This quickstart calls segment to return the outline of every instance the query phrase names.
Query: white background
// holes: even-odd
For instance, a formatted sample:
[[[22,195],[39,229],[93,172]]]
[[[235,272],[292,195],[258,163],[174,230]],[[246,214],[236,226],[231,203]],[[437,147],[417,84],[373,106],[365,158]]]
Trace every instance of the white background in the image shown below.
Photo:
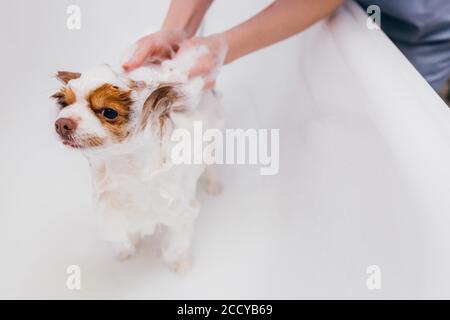
[[[117,68],[123,50],[145,32],[158,30],[169,2],[144,0],[125,1],[87,0],[67,1],[53,0],[39,1],[0,1],[0,97],[0,285],[0,298],[336,298],[423,298],[427,279],[440,262],[427,263],[429,244],[434,231],[426,228],[427,210],[418,201],[409,180],[404,177],[385,134],[380,131],[367,107],[367,99],[332,40],[323,37],[321,26],[226,66],[219,77],[218,89],[223,92],[227,128],[280,128],[280,171],[276,176],[260,176],[258,166],[222,166],[225,191],[218,199],[201,195],[203,205],[193,243],[194,265],[186,275],[171,274],[157,258],[150,240],[145,242],[137,257],[125,262],[116,261],[109,245],[100,238],[91,204],[91,186],[87,163],[82,156],[63,147],[55,138],[53,123],[56,108],[49,97],[60,85],[52,76],[58,70],[82,71],[97,64],[108,63]],[[205,33],[217,32],[249,17],[269,1],[234,1],[215,1],[205,22]],[[80,265],[82,272],[82,290],[70,292],[66,287],[66,267],[72,264]],[[366,268],[373,264],[380,266],[382,273],[382,290],[372,292],[366,288]],[[68,30],[66,8],[70,3],[81,6],[82,30]],[[433,296],[443,298],[446,287],[433,292]],[[423,81],[420,89],[430,90]]]

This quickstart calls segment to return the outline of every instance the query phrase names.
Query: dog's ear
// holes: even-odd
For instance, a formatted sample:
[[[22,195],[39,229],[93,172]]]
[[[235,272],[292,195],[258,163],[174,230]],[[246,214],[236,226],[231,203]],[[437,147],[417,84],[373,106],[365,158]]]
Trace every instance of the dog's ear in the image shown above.
[[[170,113],[174,111],[182,111],[182,107],[180,105],[182,99],[182,95],[178,88],[178,84],[169,83],[165,84],[160,84],[148,97],[145,101],[143,107],[140,121],[138,129],[140,130],[144,130],[149,122],[151,122],[153,126],[159,129],[159,133],[162,134],[166,122],[170,117]]]
[[[71,80],[79,78],[81,75],[81,74],[76,72],[62,71],[57,71],[56,76],[56,78],[64,84],[66,84]]]

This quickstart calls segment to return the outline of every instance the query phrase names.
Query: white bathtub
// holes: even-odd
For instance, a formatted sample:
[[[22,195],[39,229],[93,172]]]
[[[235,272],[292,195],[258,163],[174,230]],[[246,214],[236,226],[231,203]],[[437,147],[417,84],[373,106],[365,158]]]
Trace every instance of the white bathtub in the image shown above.
[[[100,239],[90,201],[91,193],[87,162],[79,155],[66,151],[53,137],[49,96],[59,85],[49,76],[58,69],[82,70],[96,64],[107,62],[116,66],[121,51],[144,29],[157,30],[168,4],[161,1],[78,1],[82,12],[82,29],[70,31],[66,28],[66,8],[64,3],[20,0],[0,3],[1,24],[0,35],[7,42],[0,54],[0,85],[2,92],[0,191],[0,298],[356,298],[450,298],[450,134],[450,112],[446,106],[381,31],[367,30],[365,14],[357,7],[349,3],[326,21],[318,24],[303,34],[235,62],[223,70],[217,86],[223,94],[228,128],[280,128],[280,170],[278,175],[261,177],[257,166],[223,166],[225,190],[220,198],[201,197],[204,203],[194,239],[194,264],[190,272],[182,276],[169,273],[157,258],[150,242],[146,241],[138,256],[122,264],[115,260],[107,244]],[[218,31],[251,15],[269,1],[216,1],[204,25],[204,33]],[[79,265],[82,273],[81,290],[67,290],[68,265]],[[375,264],[381,272],[381,289],[372,291],[367,286],[367,268]]]

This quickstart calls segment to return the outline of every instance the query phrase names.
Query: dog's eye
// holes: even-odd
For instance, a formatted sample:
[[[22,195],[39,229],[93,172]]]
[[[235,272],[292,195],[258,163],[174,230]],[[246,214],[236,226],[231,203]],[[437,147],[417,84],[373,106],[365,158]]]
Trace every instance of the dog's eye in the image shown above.
[[[111,120],[116,118],[118,115],[117,111],[114,110],[110,108],[106,108],[102,110],[102,115],[106,118]]]

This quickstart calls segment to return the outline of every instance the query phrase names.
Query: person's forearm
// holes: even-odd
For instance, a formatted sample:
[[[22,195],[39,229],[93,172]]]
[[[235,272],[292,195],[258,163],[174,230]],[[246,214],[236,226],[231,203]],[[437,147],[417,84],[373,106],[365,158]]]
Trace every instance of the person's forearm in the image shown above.
[[[305,29],[334,11],[344,0],[276,0],[262,11],[258,14],[245,22],[223,33],[228,45],[228,52],[225,59],[225,64],[235,60],[245,55],[287,38]]]
[[[196,33],[199,26],[202,20],[213,0],[172,0],[167,14],[163,24],[162,29],[176,29],[183,30],[188,38],[192,37]]]

